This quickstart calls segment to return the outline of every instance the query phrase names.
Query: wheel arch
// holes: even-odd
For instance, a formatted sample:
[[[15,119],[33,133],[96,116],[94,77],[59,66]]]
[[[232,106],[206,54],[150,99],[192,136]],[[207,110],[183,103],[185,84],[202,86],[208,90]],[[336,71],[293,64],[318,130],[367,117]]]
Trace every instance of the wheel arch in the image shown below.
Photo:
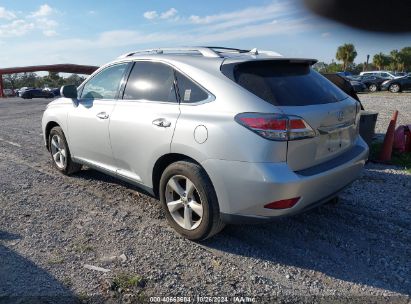
[[[167,167],[171,164],[178,161],[189,161],[194,163],[200,166],[206,173],[211,182],[211,180],[208,174],[203,166],[198,161],[191,157],[187,155],[179,153],[167,153],[169,154],[162,155],[155,163],[153,167],[152,174],[152,182],[153,192],[156,197],[159,197],[159,187],[160,181],[162,174]]]
[[[52,128],[57,127],[55,126],[61,127],[57,122],[53,121],[49,121],[46,126],[45,131],[45,137],[47,150],[50,150],[49,140],[49,136]]]

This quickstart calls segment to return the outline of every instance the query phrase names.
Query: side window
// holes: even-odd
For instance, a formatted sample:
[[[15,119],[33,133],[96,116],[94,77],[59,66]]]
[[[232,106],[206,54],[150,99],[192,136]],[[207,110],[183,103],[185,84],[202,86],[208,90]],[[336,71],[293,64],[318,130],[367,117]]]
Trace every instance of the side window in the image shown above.
[[[166,102],[177,102],[174,86],[174,72],[172,68],[162,63],[152,62],[136,62],[130,75],[124,91],[123,100],[142,100]]]
[[[176,71],[176,77],[178,89],[180,100],[183,103],[192,103],[202,101],[207,99],[208,97],[208,93],[207,93],[195,83],[179,72]]]
[[[84,86],[82,92],[81,99],[114,99],[118,91],[121,80],[127,67],[127,63],[124,63],[111,66],[103,70],[87,82]]]
[[[386,73],[381,73],[381,76],[385,78],[389,77],[390,76]]]

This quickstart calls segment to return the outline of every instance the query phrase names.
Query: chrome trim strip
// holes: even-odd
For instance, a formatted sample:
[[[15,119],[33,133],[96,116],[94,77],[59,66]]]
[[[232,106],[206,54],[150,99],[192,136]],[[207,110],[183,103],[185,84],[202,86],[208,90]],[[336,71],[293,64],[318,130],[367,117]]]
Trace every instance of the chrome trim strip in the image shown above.
[[[326,126],[317,128],[320,134],[328,134],[332,133],[336,131],[341,131],[348,128],[352,127],[355,123],[356,122],[352,120],[341,124],[330,126]]]

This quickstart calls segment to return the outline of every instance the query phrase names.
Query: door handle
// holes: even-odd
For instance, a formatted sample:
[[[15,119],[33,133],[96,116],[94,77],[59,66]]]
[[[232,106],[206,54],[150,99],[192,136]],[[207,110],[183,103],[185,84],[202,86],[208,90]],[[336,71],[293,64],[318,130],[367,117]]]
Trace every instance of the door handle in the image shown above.
[[[99,119],[108,119],[109,117],[109,115],[105,112],[101,112],[96,115]]]
[[[157,125],[155,126],[166,128],[171,126],[171,122],[166,120],[165,118],[161,118],[153,120],[153,125]]]

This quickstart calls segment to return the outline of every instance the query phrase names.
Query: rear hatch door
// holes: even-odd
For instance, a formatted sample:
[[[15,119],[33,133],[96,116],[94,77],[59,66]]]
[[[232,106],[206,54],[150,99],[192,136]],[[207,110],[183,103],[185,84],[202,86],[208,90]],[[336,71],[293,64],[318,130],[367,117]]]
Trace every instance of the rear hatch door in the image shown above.
[[[317,136],[305,139],[288,141],[287,158],[287,162],[291,169],[297,171],[311,167],[329,160],[343,153],[351,148],[357,136],[356,119],[357,103],[353,98],[348,98],[340,102],[325,104],[300,107],[280,107],[285,114],[302,117],[316,132]]]
[[[241,86],[274,106],[285,114],[302,117],[316,133],[316,137],[288,141],[287,161],[291,169],[296,171],[308,168],[329,160],[343,153],[352,147],[357,136],[357,113],[359,109],[358,102],[311,68],[311,64],[316,61],[310,60],[280,58],[269,60],[257,60],[238,63],[233,66],[222,66],[222,72]]]

